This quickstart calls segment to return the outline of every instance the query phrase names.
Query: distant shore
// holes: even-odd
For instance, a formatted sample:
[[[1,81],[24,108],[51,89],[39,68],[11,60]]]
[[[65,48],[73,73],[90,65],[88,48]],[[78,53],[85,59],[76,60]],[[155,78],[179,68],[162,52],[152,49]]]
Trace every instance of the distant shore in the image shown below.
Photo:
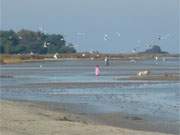
[[[46,135],[53,134],[58,134],[77,135],[75,134],[82,135],[168,135],[165,133],[160,133],[158,132],[134,130],[133,126],[131,123],[132,129],[128,129],[110,126],[98,123],[85,117],[81,115],[67,113],[63,108],[58,108],[58,106],[53,106],[49,104],[42,103],[20,102],[4,101],[0,101],[1,112],[0,125],[0,129],[1,135],[5,135],[9,134],[14,135],[24,135],[31,134],[35,135],[48,134]],[[127,116],[126,122],[122,120],[121,122],[128,124],[128,121],[133,121],[136,123],[138,120],[140,125],[144,130],[148,129],[148,125],[145,124],[141,118],[131,117]],[[111,115],[109,113],[109,118],[111,118],[113,122],[116,118],[121,119],[118,114],[117,117],[115,114]],[[159,129],[161,129],[160,125],[154,125],[154,128]],[[101,118],[105,117],[107,118],[108,116],[102,115]],[[169,127],[168,126],[167,131]]]
[[[116,77],[113,79],[118,80],[137,80],[142,81],[142,80],[146,81],[144,80],[149,81],[180,81],[180,74],[176,73],[178,74],[166,73],[165,73],[163,74],[158,75],[154,74],[155,75],[151,74],[153,75],[141,76],[136,76],[138,75],[134,76],[131,76],[127,78],[120,78]]]
[[[84,52],[84,53],[59,54],[56,56],[59,58],[55,59],[54,60],[53,54],[43,55],[39,55],[33,54],[35,55],[26,54],[22,55],[22,54],[17,55],[3,54],[0,55],[0,64],[16,64],[26,62],[31,62],[46,61],[50,61],[67,60],[104,60],[104,59],[106,56],[110,58],[112,60],[123,60],[121,61],[130,60],[146,60],[153,59],[156,57],[158,57],[161,61],[163,58],[168,59],[180,59],[180,54],[147,54],[143,53],[129,54],[103,54],[105,53],[99,54],[100,53],[93,54],[88,52]]]

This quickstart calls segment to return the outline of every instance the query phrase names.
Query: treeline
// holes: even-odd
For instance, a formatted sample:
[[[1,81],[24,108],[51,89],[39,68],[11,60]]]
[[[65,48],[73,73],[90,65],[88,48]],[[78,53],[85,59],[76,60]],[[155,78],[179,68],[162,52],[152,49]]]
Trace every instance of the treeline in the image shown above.
[[[45,34],[41,32],[36,32],[28,30],[24,30],[24,29],[17,32],[13,31],[14,30],[4,31],[0,31],[0,53],[3,54],[26,54],[30,53],[39,54],[43,54],[62,53],[75,53],[76,51],[72,44],[67,44],[63,36],[59,34]]]

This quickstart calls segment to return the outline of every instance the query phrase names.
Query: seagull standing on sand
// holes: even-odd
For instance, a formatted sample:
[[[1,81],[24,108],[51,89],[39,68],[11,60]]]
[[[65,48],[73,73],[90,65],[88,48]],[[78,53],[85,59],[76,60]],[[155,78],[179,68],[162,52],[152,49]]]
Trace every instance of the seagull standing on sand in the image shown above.
[[[157,61],[159,59],[158,56],[155,56],[155,60]]]
[[[56,59],[58,59],[57,54],[58,53],[54,54],[53,58],[54,56],[54,59],[58,60]]]
[[[47,43],[45,41],[43,47],[46,48],[47,48]]]
[[[155,57],[156,64],[158,64],[158,62],[157,62],[159,58],[160,57],[156,56]]]
[[[84,53],[83,52],[82,57],[85,57],[87,55]]]

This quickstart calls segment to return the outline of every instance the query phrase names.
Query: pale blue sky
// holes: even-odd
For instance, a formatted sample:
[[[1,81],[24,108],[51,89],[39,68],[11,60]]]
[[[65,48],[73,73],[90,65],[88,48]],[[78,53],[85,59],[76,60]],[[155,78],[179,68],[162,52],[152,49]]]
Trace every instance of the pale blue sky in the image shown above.
[[[179,0],[1,0],[1,29],[11,29],[18,30],[23,28],[37,31],[40,28],[49,33],[62,33],[68,41],[80,46],[76,48],[81,51],[92,50],[97,50],[101,52],[131,52],[133,48],[138,47],[138,51],[145,49],[146,43],[156,39],[159,34],[163,36],[162,40],[158,43],[164,51],[179,52],[179,15],[180,10],[179,7]],[[109,40],[104,40],[104,34],[108,34]],[[79,35],[76,33],[85,33],[85,35]],[[119,37],[116,32],[120,33]]]

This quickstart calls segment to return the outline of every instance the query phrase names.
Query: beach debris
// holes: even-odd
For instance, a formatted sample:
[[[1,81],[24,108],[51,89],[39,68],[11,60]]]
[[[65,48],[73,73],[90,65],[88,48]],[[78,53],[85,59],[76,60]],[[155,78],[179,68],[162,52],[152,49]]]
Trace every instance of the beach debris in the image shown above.
[[[136,60],[132,59],[131,61],[130,59],[130,63],[136,63]]]
[[[96,65],[95,70],[95,75],[98,76],[100,75],[100,69],[99,65]]]
[[[142,70],[144,71],[139,71],[137,74],[137,76],[141,77],[142,76],[146,76],[150,74],[150,71],[148,70]]]

